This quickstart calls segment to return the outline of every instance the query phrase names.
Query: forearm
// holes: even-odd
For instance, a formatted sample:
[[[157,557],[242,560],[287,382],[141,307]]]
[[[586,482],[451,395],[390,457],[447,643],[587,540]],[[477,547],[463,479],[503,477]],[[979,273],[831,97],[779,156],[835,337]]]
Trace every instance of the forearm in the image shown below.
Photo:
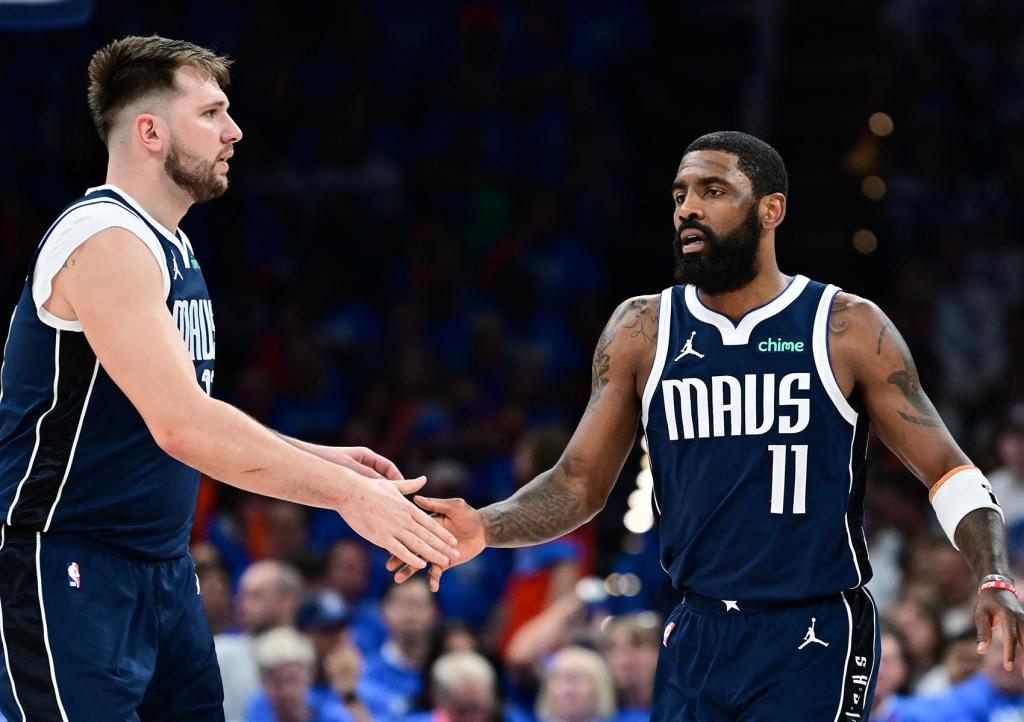
[[[192,413],[184,415],[161,443],[165,450],[180,461],[213,478],[251,492],[317,507],[337,509],[343,504],[351,490],[348,483],[351,472],[311,454],[286,440],[234,407],[214,399],[204,398],[195,404]]]
[[[495,503],[481,510],[487,547],[512,547],[532,545],[558,538],[585,523],[598,512],[601,506],[588,501],[585,482],[566,472],[561,463],[554,468],[539,475],[506,500]]]
[[[288,436],[273,430],[269,430],[276,436],[290,445],[296,448],[323,459],[329,459],[328,452],[328,447],[308,442]]]
[[[1012,577],[1012,568],[1009,561],[1005,528],[999,512],[989,508],[975,509],[965,516],[956,527],[955,540],[963,556],[978,579],[991,574],[998,574]]]

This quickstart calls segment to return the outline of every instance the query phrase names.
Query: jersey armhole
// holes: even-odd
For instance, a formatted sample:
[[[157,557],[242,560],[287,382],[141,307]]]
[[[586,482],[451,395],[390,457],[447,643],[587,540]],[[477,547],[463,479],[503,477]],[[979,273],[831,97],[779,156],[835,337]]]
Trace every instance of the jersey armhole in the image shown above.
[[[46,325],[59,330],[82,332],[80,321],[63,319],[51,313],[43,305],[51,296],[53,279],[73,252],[88,239],[109,228],[118,227],[130,232],[150,249],[160,267],[163,279],[164,298],[169,297],[171,282],[163,249],[140,220],[128,216],[121,218],[92,219],[91,223],[86,218],[64,233],[52,233],[39,254],[33,271],[32,286],[32,296],[39,320]]]
[[[829,344],[829,332],[828,325],[833,300],[841,289],[831,284],[826,286],[819,301],[814,321],[812,336],[812,348],[816,370],[823,387],[839,413],[852,427],[857,425],[858,414],[841,391],[831,366]]]
[[[669,343],[669,337],[671,328],[672,290],[671,286],[661,292],[658,331],[658,339],[655,358],[651,371],[644,388],[642,403],[642,420],[644,429],[646,430],[650,404],[664,369]]]

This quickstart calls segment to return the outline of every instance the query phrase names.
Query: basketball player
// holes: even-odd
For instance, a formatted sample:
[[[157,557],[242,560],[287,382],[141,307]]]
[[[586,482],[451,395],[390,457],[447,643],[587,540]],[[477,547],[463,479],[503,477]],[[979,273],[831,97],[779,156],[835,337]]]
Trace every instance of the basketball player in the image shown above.
[[[221,680],[188,546],[200,472],[248,491],[338,511],[358,533],[416,566],[449,561],[455,538],[402,496],[422,486],[423,480],[404,480],[391,462],[367,450],[321,447],[276,435],[235,408],[211,398],[215,349],[214,321],[206,286],[191,242],[177,226],[191,204],[215,199],[227,189],[229,160],[242,133],[227,111],[228,61],[203,48],[158,37],[126,37],[98,50],[90,64],[89,102],[98,131],[109,151],[106,185],[90,189],[61,213],[40,243],[12,318],[0,380],[0,639],[7,669],[0,673],[0,713],[14,721],[125,722],[129,720],[223,720]]]
[[[981,652],[989,646],[993,625],[1006,630],[1003,662],[1009,669],[1015,660],[1022,614],[1011,579],[1001,512],[986,480],[954,442],[922,389],[906,343],[877,305],[836,288],[778,270],[774,234],[786,215],[788,183],[782,159],[767,143],[738,132],[719,132],[698,138],[685,152],[673,185],[677,285],[659,295],[628,299],[614,313],[596,345],[591,399],[573,438],[558,463],[508,499],[476,511],[460,500],[416,499],[423,508],[440,513],[460,541],[460,564],[487,546],[519,546],[556,539],[599,512],[632,447],[639,416],[649,447],[663,563],[683,598],[664,627],[652,719],[687,721],[827,722],[863,720],[870,708],[879,652],[876,609],[864,585],[871,577],[862,522],[868,421],[882,439],[931,490],[931,499],[943,528],[982,581],[975,615]],[[399,582],[416,570],[398,570]],[[431,568],[436,588],[442,570]]]

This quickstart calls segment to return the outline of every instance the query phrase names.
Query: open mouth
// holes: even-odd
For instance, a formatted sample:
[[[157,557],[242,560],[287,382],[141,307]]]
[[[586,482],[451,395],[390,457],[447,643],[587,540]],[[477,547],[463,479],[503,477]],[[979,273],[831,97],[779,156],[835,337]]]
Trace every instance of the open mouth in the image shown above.
[[[698,252],[704,249],[705,245],[705,236],[701,231],[694,229],[686,229],[680,235],[682,246],[682,250],[684,254]]]

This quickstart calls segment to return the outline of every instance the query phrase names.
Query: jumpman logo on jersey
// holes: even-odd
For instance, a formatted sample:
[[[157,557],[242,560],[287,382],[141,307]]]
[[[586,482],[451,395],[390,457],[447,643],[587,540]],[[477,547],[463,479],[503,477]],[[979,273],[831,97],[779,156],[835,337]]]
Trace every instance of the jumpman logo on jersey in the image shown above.
[[[173,272],[173,276],[172,280],[183,278],[183,274],[181,272],[177,263],[176,257],[172,252]]]
[[[704,358],[704,354],[697,352],[693,347],[693,341],[696,331],[693,331],[678,356],[673,361],[677,361],[687,355],[694,355],[700,358]]]
[[[721,600],[725,606],[726,610],[727,611],[733,610],[739,612],[740,610],[737,601],[733,600]]]
[[[816,643],[825,647],[829,647],[829,643],[822,641],[816,637],[815,630],[816,618],[812,618],[812,624],[808,629],[805,635],[803,643],[798,648],[798,650],[802,650],[806,646],[811,643]]]

